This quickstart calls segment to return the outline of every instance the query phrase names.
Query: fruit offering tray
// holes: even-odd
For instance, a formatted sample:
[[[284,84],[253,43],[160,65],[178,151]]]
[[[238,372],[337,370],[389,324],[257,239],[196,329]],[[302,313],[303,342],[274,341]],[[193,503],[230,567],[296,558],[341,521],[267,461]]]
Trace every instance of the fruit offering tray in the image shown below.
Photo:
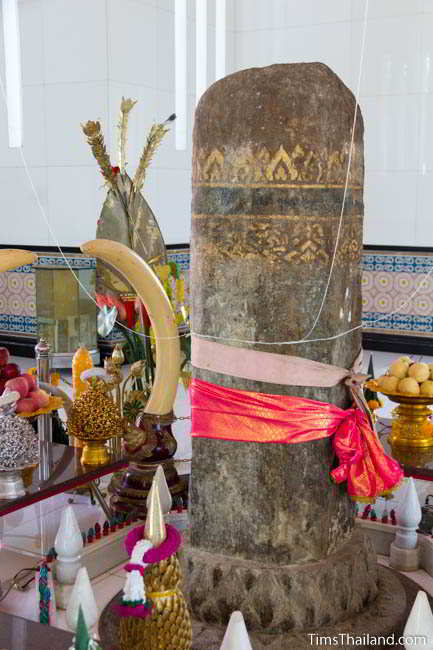
[[[367,384],[366,387],[380,392],[390,397],[402,397],[406,396],[433,399],[433,364],[429,364],[420,362],[415,362],[408,356],[398,358],[390,365],[386,373],[374,380],[374,384]],[[425,402],[419,401],[420,404],[430,402]]]
[[[26,418],[31,418],[36,417],[43,414],[47,414],[51,412],[59,409],[63,407],[63,402],[62,398],[55,396],[50,396],[47,406],[39,409],[35,411],[27,412],[20,412],[18,416]]]
[[[379,392],[387,397],[392,401],[400,403],[406,403],[424,405],[428,405],[433,403],[433,396],[429,396],[422,394],[415,395],[413,394],[396,391],[390,391],[384,390],[376,380],[370,380],[365,383],[365,387],[372,391]]]

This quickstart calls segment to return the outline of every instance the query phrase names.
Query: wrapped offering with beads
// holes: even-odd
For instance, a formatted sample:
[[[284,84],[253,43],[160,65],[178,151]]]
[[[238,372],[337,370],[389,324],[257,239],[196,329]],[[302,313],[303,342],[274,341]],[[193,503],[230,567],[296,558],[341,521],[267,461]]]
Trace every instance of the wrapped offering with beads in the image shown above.
[[[127,536],[125,544],[130,559],[125,568],[127,575],[121,606],[115,606],[115,610],[120,618],[120,650],[152,650],[157,647],[162,650],[191,650],[192,632],[190,615],[183,595],[180,589],[181,573],[177,552],[181,543],[181,536],[175,528],[164,523],[158,489],[154,481],[152,486],[150,504],[145,525],[134,528]]]

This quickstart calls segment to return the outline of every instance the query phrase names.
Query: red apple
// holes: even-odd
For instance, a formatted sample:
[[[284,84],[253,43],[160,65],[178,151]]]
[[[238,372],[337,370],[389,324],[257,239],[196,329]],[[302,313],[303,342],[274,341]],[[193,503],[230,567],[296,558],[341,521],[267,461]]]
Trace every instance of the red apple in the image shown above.
[[[21,374],[19,378],[23,378],[26,382],[28,387],[29,392],[36,390],[37,390],[37,381],[35,376],[28,374]]]
[[[5,347],[0,347],[0,366],[5,366],[9,361],[9,352],[7,348]]]
[[[5,381],[18,377],[20,374],[20,369],[18,365],[14,363],[8,363],[4,366],[0,368],[0,373],[1,379],[5,380]]]
[[[35,404],[34,400],[32,398],[28,397],[29,398],[24,398],[19,400],[16,404],[16,413],[32,413],[37,410],[38,410],[38,408]]]
[[[29,392],[27,382],[21,377],[17,377],[9,380],[5,384],[5,390],[12,391],[19,391],[21,398],[26,398]]]
[[[48,405],[50,397],[49,397],[48,393],[41,389],[39,389],[31,392],[28,397],[32,399],[35,405],[35,410],[44,408]]]

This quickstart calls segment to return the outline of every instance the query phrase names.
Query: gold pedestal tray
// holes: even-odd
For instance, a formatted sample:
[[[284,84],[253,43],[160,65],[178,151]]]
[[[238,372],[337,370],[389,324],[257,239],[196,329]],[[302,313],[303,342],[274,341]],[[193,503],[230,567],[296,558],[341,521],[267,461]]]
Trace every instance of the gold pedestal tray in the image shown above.
[[[396,393],[385,392],[378,387],[376,382],[372,381],[367,383],[367,387],[380,392],[391,400],[399,405],[392,412],[393,417],[392,422],[392,430],[388,438],[389,442],[393,446],[421,448],[433,446],[433,425],[430,419],[433,411],[427,406],[433,404],[433,397],[426,396],[422,395],[418,396],[413,396],[395,392]]]

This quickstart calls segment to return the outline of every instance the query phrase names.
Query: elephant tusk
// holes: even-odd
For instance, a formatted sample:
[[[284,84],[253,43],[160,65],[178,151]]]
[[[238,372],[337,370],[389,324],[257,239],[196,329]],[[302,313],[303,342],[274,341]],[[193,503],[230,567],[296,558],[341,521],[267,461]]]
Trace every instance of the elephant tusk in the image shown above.
[[[35,263],[38,259],[38,254],[29,251],[18,249],[2,249],[0,252],[0,272],[8,271],[21,266]]]
[[[81,244],[81,251],[90,256],[95,257],[109,264],[119,271],[133,287],[137,295],[145,305],[155,334],[157,359],[155,379],[150,397],[145,408],[145,412],[159,415],[164,415],[171,412],[176,394],[180,369],[180,346],[178,333],[172,308],[168,298],[159,280],[148,264],[132,250],[126,246],[118,242],[102,239],[98,239]]]

